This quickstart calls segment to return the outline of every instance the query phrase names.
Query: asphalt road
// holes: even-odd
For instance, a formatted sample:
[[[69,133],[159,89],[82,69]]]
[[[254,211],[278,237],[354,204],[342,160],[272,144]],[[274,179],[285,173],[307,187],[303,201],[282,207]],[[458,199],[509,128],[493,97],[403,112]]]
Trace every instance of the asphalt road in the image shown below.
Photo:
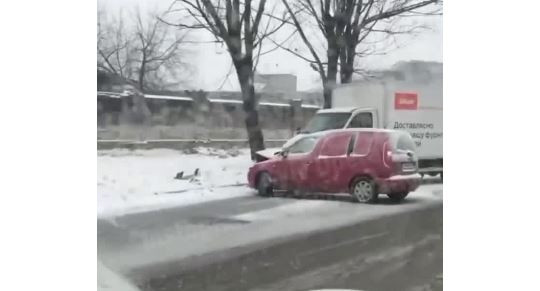
[[[98,220],[98,258],[110,268],[128,277],[143,289],[148,290],[301,290],[328,288],[347,288],[369,290],[439,290],[436,283],[442,272],[442,184],[422,186],[401,204],[395,204],[383,197],[378,205],[354,204],[349,196],[315,195],[281,198],[241,197],[158,211],[128,215],[107,220]]]

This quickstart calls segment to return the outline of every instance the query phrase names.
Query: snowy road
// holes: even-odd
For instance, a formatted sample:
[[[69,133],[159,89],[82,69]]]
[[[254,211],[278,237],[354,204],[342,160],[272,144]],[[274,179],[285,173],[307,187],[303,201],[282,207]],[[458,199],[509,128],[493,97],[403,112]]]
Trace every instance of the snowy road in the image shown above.
[[[251,254],[262,249],[270,251],[274,246],[285,245],[296,238],[305,240],[305,236],[322,235],[320,239],[315,240],[306,247],[305,257],[327,256],[337,249],[347,249],[350,245],[356,247],[373,240],[375,245],[364,249],[376,257],[378,247],[391,241],[396,243],[387,247],[396,249],[398,259],[409,251],[426,248],[432,251],[421,251],[421,261],[429,261],[429,274],[425,274],[426,278],[434,274],[430,272],[442,272],[442,258],[422,258],[426,254],[442,250],[442,184],[423,185],[401,204],[393,204],[383,196],[378,205],[367,205],[352,203],[350,197],[345,195],[328,200],[329,195],[307,196],[302,199],[288,198],[263,198],[255,196],[242,196],[150,212],[130,214],[114,218],[98,219],[98,257],[109,267],[134,279],[139,283],[158,278],[168,278],[156,285],[171,284],[178,274],[206,267],[217,261],[229,262],[235,257]],[[307,274],[297,274],[297,283],[281,283],[297,288],[323,286],[324,282],[306,284],[305,278]],[[365,253],[360,254],[350,253],[346,254],[348,260],[366,260]],[[345,230],[367,222],[368,227],[361,226],[362,232]],[[284,250],[276,251],[280,254],[296,248],[290,245]],[[330,241],[323,236],[337,230],[341,231],[331,235]],[[234,290],[239,286],[228,286],[222,290]],[[310,271],[315,272],[322,266],[315,266]],[[153,284],[147,289],[158,290]],[[426,218],[426,229],[421,228]],[[165,288],[161,290],[175,290],[175,288]],[[396,233],[404,238],[396,238]],[[339,257],[338,252],[331,257]],[[262,290],[270,290],[257,285]],[[371,283],[379,286],[375,280]],[[235,281],[233,275],[229,280]],[[387,270],[391,273],[398,270]],[[330,260],[327,267],[332,265]],[[440,216],[440,230],[438,221]]]

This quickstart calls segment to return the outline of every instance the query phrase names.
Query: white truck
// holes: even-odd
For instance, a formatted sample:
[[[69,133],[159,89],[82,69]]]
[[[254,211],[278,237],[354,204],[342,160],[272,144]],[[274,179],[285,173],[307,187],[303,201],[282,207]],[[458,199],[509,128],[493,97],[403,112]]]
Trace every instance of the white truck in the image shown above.
[[[419,173],[434,176],[443,172],[443,107],[442,74],[425,80],[375,80],[358,82],[340,86],[333,91],[332,108],[319,110],[306,126],[294,137],[285,143],[284,148],[292,144],[304,134],[332,129],[347,128],[380,128],[404,130],[410,133],[416,145],[419,162]],[[271,150],[260,154],[267,157]]]

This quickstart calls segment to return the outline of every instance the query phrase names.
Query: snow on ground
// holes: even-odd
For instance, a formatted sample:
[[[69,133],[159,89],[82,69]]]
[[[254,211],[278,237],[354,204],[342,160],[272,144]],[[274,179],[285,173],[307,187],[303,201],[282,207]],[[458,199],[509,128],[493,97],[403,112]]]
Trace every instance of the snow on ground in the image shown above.
[[[198,203],[207,201],[254,194],[247,186],[230,186],[247,183],[247,170],[252,164],[247,149],[229,151],[206,148],[197,148],[195,153],[185,153],[181,151],[164,149],[140,150],[133,150],[119,149],[98,151],[98,165],[97,182],[98,190],[97,213],[98,217],[111,217],[136,212],[148,211],[157,209]],[[200,168],[200,175],[194,179],[178,180],[174,178],[178,172],[184,171],[184,176],[192,175],[196,168]]]
[[[235,219],[250,221],[264,221],[288,219],[300,217],[308,215],[317,215],[326,212],[332,213],[335,212],[347,212],[353,210],[362,212],[368,216],[371,214],[376,215],[401,208],[414,207],[418,200],[427,201],[438,201],[442,200],[443,194],[442,185],[439,184],[435,185],[423,185],[415,191],[410,193],[404,202],[396,204],[389,204],[385,194],[380,194],[381,203],[377,204],[360,204],[352,202],[347,202],[320,200],[292,200],[290,203],[267,209],[262,209],[254,211],[242,213],[233,217]],[[349,196],[346,193],[336,195]]]
[[[319,200],[292,200],[291,198],[291,203],[282,205],[268,209],[265,209],[249,212],[244,213],[233,217],[234,219],[250,221],[263,220],[271,220],[279,218],[280,219],[286,218],[303,214],[310,211],[315,211],[329,206],[329,201]]]
[[[124,277],[116,273],[107,267],[98,259],[97,264],[97,291],[141,291],[138,288]]]

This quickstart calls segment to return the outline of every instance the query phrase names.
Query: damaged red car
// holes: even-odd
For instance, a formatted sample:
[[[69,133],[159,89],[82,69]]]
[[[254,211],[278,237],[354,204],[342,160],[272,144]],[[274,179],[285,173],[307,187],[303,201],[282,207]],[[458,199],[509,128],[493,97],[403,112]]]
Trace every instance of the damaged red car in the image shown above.
[[[401,201],[412,191],[416,190],[420,184],[421,177],[418,173],[418,160],[415,153],[415,145],[409,133],[401,131],[378,129],[342,129],[320,132],[304,136],[288,147],[283,149],[268,160],[257,163],[249,169],[248,180],[250,187],[257,189],[260,196],[272,196],[275,191],[295,191],[337,193],[349,192],[356,201],[364,203],[373,203],[377,201],[379,194],[385,194],[394,201]]]

